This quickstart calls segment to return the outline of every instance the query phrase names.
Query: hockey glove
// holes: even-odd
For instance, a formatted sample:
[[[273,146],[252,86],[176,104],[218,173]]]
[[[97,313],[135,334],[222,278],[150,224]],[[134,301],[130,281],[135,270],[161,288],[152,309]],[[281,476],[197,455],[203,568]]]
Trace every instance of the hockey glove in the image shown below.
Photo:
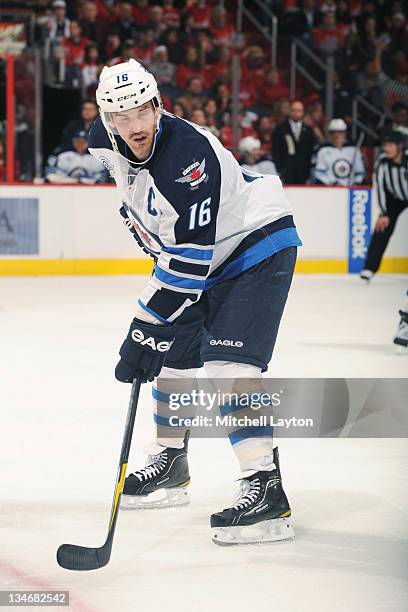
[[[119,353],[121,358],[115,369],[115,376],[118,381],[132,383],[134,378],[137,376],[141,377],[141,382],[151,381],[159,374],[164,362],[166,355],[174,340],[174,331],[171,327],[156,325],[144,322],[134,317],[127,336],[120,349]]]

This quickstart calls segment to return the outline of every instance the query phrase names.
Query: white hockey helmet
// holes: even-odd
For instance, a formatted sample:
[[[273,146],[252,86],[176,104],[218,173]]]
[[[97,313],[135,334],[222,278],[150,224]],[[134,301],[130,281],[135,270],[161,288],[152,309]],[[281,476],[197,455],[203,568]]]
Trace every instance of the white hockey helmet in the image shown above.
[[[153,75],[149,72],[138,62],[134,58],[128,61],[109,67],[105,66],[100,74],[99,83],[96,93],[96,100],[101,112],[119,112],[128,110],[142,105],[151,100],[157,99],[159,107],[161,103],[157,83]]]
[[[110,113],[125,111],[141,106],[147,102],[152,101],[154,108],[159,109],[156,127],[156,137],[160,126],[160,116],[163,109],[162,103],[156,80],[153,75],[134,59],[109,67],[105,66],[100,74],[99,83],[96,93],[96,100],[99,108],[102,121],[115,151],[120,152],[115,137],[118,133],[111,126],[111,118]],[[153,153],[156,141],[155,139],[149,160]]]
[[[255,150],[256,150],[260,149],[261,145],[261,141],[258,139],[252,136],[246,136],[239,141],[239,146],[238,144],[239,151],[241,154],[250,153]]]
[[[346,131],[347,129],[347,125],[343,119],[339,118],[334,118],[329,122],[328,129],[329,132],[339,132]]]

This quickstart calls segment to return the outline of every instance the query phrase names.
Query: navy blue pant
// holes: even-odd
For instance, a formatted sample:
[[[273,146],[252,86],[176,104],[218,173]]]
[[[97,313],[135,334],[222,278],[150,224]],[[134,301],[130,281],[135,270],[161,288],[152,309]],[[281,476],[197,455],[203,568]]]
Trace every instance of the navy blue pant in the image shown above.
[[[178,369],[197,368],[202,366],[204,362],[213,360],[237,362],[254,365],[266,371],[273,352],[283,311],[285,306],[294,271],[297,252],[297,247],[287,247],[232,279],[223,281],[203,293],[198,302],[187,308],[175,323],[175,341],[166,357],[165,366]]]

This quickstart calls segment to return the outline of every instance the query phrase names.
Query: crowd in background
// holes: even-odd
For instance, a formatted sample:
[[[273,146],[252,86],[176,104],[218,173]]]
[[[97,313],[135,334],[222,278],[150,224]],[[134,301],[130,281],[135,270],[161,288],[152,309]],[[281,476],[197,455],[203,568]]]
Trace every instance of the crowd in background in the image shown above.
[[[299,78],[294,101],[289,98],[289,43],[292,36],[297,37],[322,58],[333,55],[335,62],[334,117],[344,119],[346,130],[340,130],[350,135],[352,98],[357,92],[382,112],[386,112],[385,119],[378,127],[378,116],[366,112],[363,120],[381,135],[394,129],[408,135],[408,49],[406,20],[407,8],[404,1],[340,0],[266,0],[265,4],[277,14],[279,21],[279,42],[278,49],[277,68],[270,65],[270,51],[263,38],[246,24],[243,43],[239,48],[241,79],[239,98],[239,154],[243,163],[253,166],[269,162],[287,183],[318,182],[315,171],[319,147],[328,143],[335,147],[324,113],[324,90],[317,92]],[[83,103],[80,119],[72,115],[73,122],[61,134],[60,146],[54,155],[73,148],[73,133],[81,129],[87,131],[98,110],[93,102],[101,68],[134,58],[153,72],[160,87],[165,109],[212,131],[227,148],[232,148],[233,138],[231,123],[231,58],[234,51],[237,2],[213,0],[81,0],[73,1],[55,0],[37,14],[37,42],[46,48],[59,86],[79,90]],[[372,161],[369,149],[365,152],[366,180],[370,181]],[[247,4],[261,22],[264,17],[255,4]],[[305,56],[300,60],[312,74],[315,69]],[[286,158],[289,166],[298,167],[298,175],[283,167]],[[368,140],[365,144],[379,145]]]

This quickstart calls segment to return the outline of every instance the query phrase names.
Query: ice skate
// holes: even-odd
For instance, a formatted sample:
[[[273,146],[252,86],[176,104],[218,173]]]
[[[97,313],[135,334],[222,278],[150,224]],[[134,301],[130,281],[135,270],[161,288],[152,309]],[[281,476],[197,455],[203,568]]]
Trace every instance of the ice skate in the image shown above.
[[[189,501],[187,487],[190,481],[187,453],[189,432],[187,432],[184,441],[184,447],[180,449],[168,447],[156,454],[149,455],[146,466],[139,470],[132,473],[126,478],[121,501],[121,507],[130,509],[153,508],[164,508],[188,505]]]
[[[395,336],[393,342],[397,345],[401,347],[408,348],[408,312],[401,310],[399,312],[401,319]]]
[[[289,519],[291,511],[288,501],[282,486],[279,465],[278,450],[274,449],[274,461],[277,469],[270,471],[259,471],[248,477],[241,479],[239,495],[233,506],[211,516],[212,541],[220,545],[257,544],[293,539],[295,535]]]

